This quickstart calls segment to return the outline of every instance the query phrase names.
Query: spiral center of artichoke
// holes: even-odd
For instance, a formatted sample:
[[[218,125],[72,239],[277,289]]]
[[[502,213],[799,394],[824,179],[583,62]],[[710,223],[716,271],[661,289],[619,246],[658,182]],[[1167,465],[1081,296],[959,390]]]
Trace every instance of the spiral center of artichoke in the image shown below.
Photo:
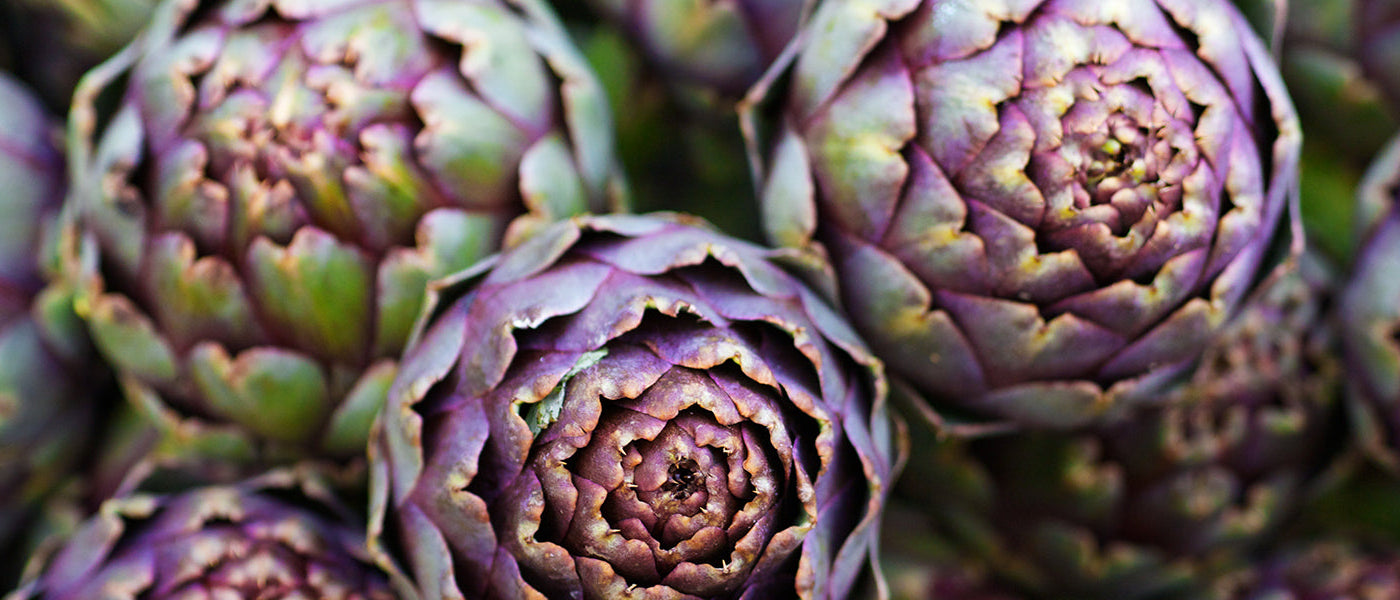
[[[672,463],[668,471],[667,481],[661,486],[662,490],[670,493],[675,500],[683,500],[700,490],[704,487],[706,476],[698,470],[698,466],[694,460],[687,458],[683,458]]]

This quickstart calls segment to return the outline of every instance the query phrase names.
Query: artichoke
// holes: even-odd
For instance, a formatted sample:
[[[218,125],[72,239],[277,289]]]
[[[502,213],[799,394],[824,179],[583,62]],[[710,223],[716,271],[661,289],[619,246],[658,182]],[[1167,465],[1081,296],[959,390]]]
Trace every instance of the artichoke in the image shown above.
[[[1357,229],[1354,236],[1360,240],[1352,271],[1341,295],[1339,310],[1343,344],[1350,375],[1348,379],[1349,397],[1354,401],[1359,442],[1373,456],[1392,469],[1400,469],[1400,393],[1400,291],[1395,284],[1400,256],[1400,183],[1400,136],[1396,136],[1367,172],[1357,195]]]
[[[238,484],[204,486],[169,494],[131,493],[108,501],[46,561],[41,561],[39,573],[11,597],[15,600],[116,598],[169,599],[210,598],[313,598],[331,600],[393,600],[387,578],[365,556],[363,531],[352,514],[312,474],[283,469]]]
[[[591,4],[607,19],[619,26],[665,79],[674,84],[705,90],[718,97],[738,99],[776,59],[795,34],[802,17],[805,0],[732,0],[721,2],[697,0],[591,0]]]
[[[371,546],[420,598],[845,598],[874,560],[879,512],[897,459],[880,367],[836,313],[770,261],[770,252],[674,216],[576,218],[443,283],[429,325],[407,356],[391,391],[371,453]]]
[[[1299,500],[1312,492],[1340,451],[1343,416],[1331,330],[1321,318],[1328,306],[1329,272],[1309,256],[1300,267],[1277,273],[1207,350],[1197,370],[1158,406],[1142,408],[1130,419],[1072,432],[1023,432],[972,440],[929,456],[929,465],[913,462],[900,494],[929,502],[968,551],[984,556],[1000,576],[1036,598],[1194,598],[1205,578],[1237,568],[1243,552],[1256,547],[1296,510]]]
[[[1400,556],[1392,549],[1387,552],[1367,552],[1343,541],[1330,540],[1289,548],[1255,566],[1223,579],[1217,584],[1212,597],[1221,600],[1383,600],[1400,597]]]
[[[139,41],[86,76],[77,93],[70,128],[76,210],[84,243],[78,262],[82,308],[98,346],[115,366],[127,393],[169,431],[177,444],[237,458],[317,454],[343,457],[363,454],[368,428],[386,392],[430,279],[461,269],[557,218],[618,202],[607,104],[596,81],[548,8],[535,0],[456,2],[430,0],[203,2],[180,0],[163,3]],[[109,98],[117,104],[111,115],[98,109]]]
[[[1169,380],[1186,372],[1258,279],[1296,192],[1300,133],[1296,115],[1267,49],[1231,3],[1182,0],[966,2],[947,0],[888,0],[871,3],[828,1],[817,6],[781,86],[765,80],[744,112],[760,186],[765,231],[773,243],[805,252],[813,276],[838,295],[854,324],[898,378],[909,381],[943,417],[964,415],[1034,426],[1069,427],[1107,419],[1154,398]]]
[[[9,554],[25,543],[27,522],[67,476],[76,470],[98,425],[97,420],[111,404],[103,394],[110,393],[110,375],[99,365],[73,309],[71,289],[56,281],[59,210],[63,194],[63,158],[55,146],[59,131],[34,95],[6,74],[0,73],[0,180],[0,589],[6,589],[20,561]]]

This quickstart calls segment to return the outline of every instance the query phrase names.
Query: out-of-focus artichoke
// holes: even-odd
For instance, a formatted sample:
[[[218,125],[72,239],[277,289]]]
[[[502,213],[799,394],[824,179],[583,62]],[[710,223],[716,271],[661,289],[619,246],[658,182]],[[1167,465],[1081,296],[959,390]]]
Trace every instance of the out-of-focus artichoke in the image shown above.
[[[154,415],[182,446],[216,447],[225,456],[309,451],[341,456],[360,454],[424,296],[426,281],[465,267],[553,220],[618,202],[608,109],[599,85],[547,7],[534,0],[459,2],[416,0],[234,2],[179,0],[163,3],[138,42],[88,75],[78,90],[70,126],[77,209],[86,244],[81,258],[82,306],[98,345],[117,368],[127,393]],[[119,97],[116,113],[105,115],[96,107],[107,93]]]
[[[367,558],[361,521],[335,499],[328,489],[308,473],[283,469],[239,484],[201,487],[164,495],[136,492],[110,500],[41,564],[35,576],[10,598],[14,600],[72,600],[102,598],[183,599],[194,598],[313,598],[331,600],[392,600],[387,577]]]
[[[73,309],[71,289],[56,282],[59,209],[63,195],[64,162],[56,146],[60,130],[31,93],[7,75],[0,73],[0,202],[0,589],[6,589],[20,561],[15,555],[26,542],[27,522],[66,476],[72,475],[94,435],[98,418],[112,402],[102,394],[112,392],[110,375],[98,364],[84,330]]]
[[[877,549],[879,512],[892,479],[896,450],[884,403],[885,384],[878,364],[843,322],[813,293],[768,261],[771,252],[673,217],[576,218],[446,283],[429,326],[406,358],[389,396],[372,453],[371,548],[381,550],[385,564],[402,570],[420,598],[676,598],[845,597],[870,566]]]
[[[890,582],[891,596],[894,600],[1016,600],[1017,596],[1001,589],[989,579],[985,566],[977,564],[951,544],[934,533],[937,528],[935,516],[927,508],[891,499],[885,508],[882,531],[881,563]]]
[[[1357,56],[1367,75],[1379,84],[1396,114],[1400,114],[1400,0],[1356,0],[1358,40]]]
[[[1299,270],[1278,273],[1210,346],[1196,372],[1160,407],[1146,408],[1124,422],[1072,433],[1030,432],[976,439],[932,457],[927,468],[914,460],[900,493],[931,502],[953,532],[970,551],[984,557],[1003,579],[1016,582],[1027,595],[1048,598],[1192,598],[1206,577],[1236,568],[1242,553],[1259,544],[1287,518],[1337,457],[1343,420],[1338,379],[1340,371],[1324,320],[1330,276],[1309,258]]]
[[[1157,397],[1164,383],[1188,371],[1210,338],[1228,319],[1267,265],[1283,217],[1296,193],[1300,132],[1295,113],[1267,49],[1231,3],[1186,0],[965,2],[949,0],[887,0],[873,3],[823,1],[800,36],[801,51],[768,97],[746,108],[746,125],[759,171],[765,230],[775,245],[804,249],[817,269],[831,261],[840,301],[877,353],[946,415],[950,409],[1037,426],[1072,426],[1101,419]]]
[[[1359,240],[1355,263],[1341,296],[1339,318],[1342,325],[1342,340],[1349,368],[1348,387],[1357,417],[1358,437],[1363,447],[1392,469],[1400,469],[1400,287],[1396,275],[1400,270],[1400,183],[1400,137],[1396,137],[1368,171],[1357,193],[1357,226],[1355,237]]]
[[[1341,541],[1334,540],[1290,547],[1238,573],[1222,578],[1215,586],[1210,597],[1216,600],[1387,600],[1400,597],[1400,555],[1393,550],[1386,552],[1368,552]]]
[[[719,97],[735,100],[754,84],[792,39],[798,27],[807,0],[591,0],[590,4],[627,34],[663,78],[673,84],[705,90]]]
[[[114,54],[130,41],[145,24],[158,0],[7,0],[0,3],[0,45],[9,42],[6,50],[15,56],[13,70],[16,75],[33,85],[50,108],[61,113],[68,109],[74,88],[84,72]]]

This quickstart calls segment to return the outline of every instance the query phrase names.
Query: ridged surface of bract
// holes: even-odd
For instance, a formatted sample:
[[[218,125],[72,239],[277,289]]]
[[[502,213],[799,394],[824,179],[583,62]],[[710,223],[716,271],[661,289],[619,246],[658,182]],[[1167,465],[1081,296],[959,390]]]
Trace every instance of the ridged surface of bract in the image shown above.
[[[179,0],[162,3],[140,41],[89,74],[79,89],[69,129],[84,247],[81,259],[83,306],[98,345],[118,369],[127,392],[185,445],[216,448],[226,456],[247,455],[262,447],[337,456],[359,455],[422,302],[426,282],[469,265],[558,217],[611,208],[617,194],[607,103],[591,73],[547,7],[534,0],[311,0],[208,1]],[[112,96],[118,101],[113,115],[99,110]]]
[[[74,472],[94,434],[98,414],[110,400],[98,397],[111,378],[96,361],[82,326],[73,311],[71,289],[57,283],[56,234],[63,192],[63,159],[56,146],[60,130],[29,89],[0,72],[0,200],[0,588],[6,588],[21,559],[11,554],[21,549],[30,520],[63,479]]]
[[[842,598],[869,572],[878,541],[878,517],[891,479],[895,452],[880,369],[844,322],[814,294],[768,261],[771,252],[673,217],[584,217],[561,225],[444,286],[431,325],[406,358],[381,420],[382,432],[373,449],[371,547],[403,571],[419,598]]]
[[[1354,234],[1359,241],[1354,265],[1343,292],[1339,309],[1343,344],[1350,375],[1348,379],[1349,397],[1356,409],[1359,441],[1370,453],[1392,469],[1400,469],[1400,287],[1395,273],[1400,273],[1400,137],[1396,137],[1386,148],[1368,171],[1357,193],[1358,226]]]
[[[755,82],[778,56],[797,30],[805,0],[591,0],[591,5],[626,32],[639,49],[656,67],[661,77],[673,83],[706,89],[722,97],[737,99]]]
[[[1320,323],[1328,305],[1330,274],[1309,258],[1301,269],[1282,271],[1259,292],[1205,352],[1199,368],[1159,406],[1145,408],[1122,422],[1074,432],[1021,432],[973,440],[939,453],[928,452],[928,466],[912,462],[900,493],[927,501],[942,526],[958,532],[965,549],[984,558],[996,574],[1034,598],[1196,598],[1209,577],[1230,571],[1288,518],[1341,452],[1342,409],[1332,332]]]
[[[164,495],[134,493],[106,501],[42,566],[42,571],[10,598],[17,600],[73,600],[250,599],[393,600],[386,576],[366,558],[362,525],[318,482],[302,473],[280,470],[240,484],[202,487]]]
[[[1155,398],[1165,381],[1186,371],[1269,265],[1269,251],[1296,191],[1300,132],[1295,113],[1267,49],[1229,2],[1189,0],[959,2],[948,0],[890,0],[875,2],[820,2],[782,86],[746,112],[755,161],[760,167],[764,226],[772,243],[807,250],[817,273],[829,259],[843,307],[893,374],[908,380],[937,408],[1038,426],[1074,427]]]

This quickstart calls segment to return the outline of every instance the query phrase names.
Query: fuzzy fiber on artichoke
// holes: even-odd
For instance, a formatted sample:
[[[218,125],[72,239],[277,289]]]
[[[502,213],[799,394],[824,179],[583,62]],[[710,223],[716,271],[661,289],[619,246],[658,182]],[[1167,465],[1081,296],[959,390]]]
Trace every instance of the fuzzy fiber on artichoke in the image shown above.
[[[574,219],[445,284],[430,326],[406,359],[383,413],[372,474],[371,547],[383,551],[385,564],[400,567],[416,598],[841,598],[869,571],[877,546],[879,513],[891,481],[895,451],[879,366],[843,322],[815,295],[769,261],[770,251],[676,219],[643,216]]]

